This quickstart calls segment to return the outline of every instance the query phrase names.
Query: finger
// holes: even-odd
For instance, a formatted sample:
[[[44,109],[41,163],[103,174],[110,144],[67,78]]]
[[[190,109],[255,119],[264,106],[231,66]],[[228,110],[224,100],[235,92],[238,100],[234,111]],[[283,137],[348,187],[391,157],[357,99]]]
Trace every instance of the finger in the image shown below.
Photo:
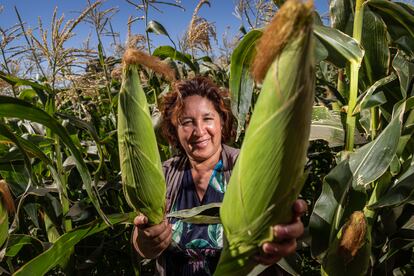
[[[154,238],[158,236],[165,231],[166,231],[169,226],[168,222],[165,220],[159,224],[143,229],[144,234],[149,238]]]
[[[137,216],[134,219],[134,225],[138,227],[142,227],[148,223],[148,218],[144,215],[141,214]]]
[[[307,204],[304,200],[300,199],[299,199],[295,201],[293,206],[294,216],[299,218],[304,215],[307,211],[308,206]]]
[[[265,243],[262,247],[263,252],[264,252],[269,256],[273,255],[274,256],[284,257],[292,254],[296,251],[297,245],[297,243],[295,239],[289,239],[291,240],[287,240],[282,243],[272,242],[274,243]]]
[[[172,230],[171,225],[167,225],[167,226],[164,231],[159,234],[159,235],[152,238],[152,241],[156,243],[156,244],[160,244],[166,241],[172,234]]]
[[[296,239],[303,235],[304,231],[304,227],[302,222],[299,220],[295,222],[290,224],[284,225],[277,225],[273,227],[273,233],[277,241],[282,241],[286,239]]]
[[[164,239],[160,245],[163,248],[161,249],[165,249],[171,244],[172,238],[172,233],[173,235],[172,231],[167,232],[170,234]]]
[[[162,253],[171,243],[172,239],[172,230],[167,237],[162,242],[157,244],[158,245],[153,246],[153,250],[154,252],[158,252]]]

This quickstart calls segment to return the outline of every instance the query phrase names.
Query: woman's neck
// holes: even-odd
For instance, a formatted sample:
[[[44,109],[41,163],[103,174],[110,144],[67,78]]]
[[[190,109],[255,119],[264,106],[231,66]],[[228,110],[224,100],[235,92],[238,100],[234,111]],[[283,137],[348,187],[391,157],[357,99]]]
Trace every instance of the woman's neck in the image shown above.
[[[218,151],[209,158],[205,160],[199,161],[190,159],[191,172],[196,191],[198,197],[201,203],[202,202],[208,186],[212,172],[220,159],[222,148],[220,147]]]

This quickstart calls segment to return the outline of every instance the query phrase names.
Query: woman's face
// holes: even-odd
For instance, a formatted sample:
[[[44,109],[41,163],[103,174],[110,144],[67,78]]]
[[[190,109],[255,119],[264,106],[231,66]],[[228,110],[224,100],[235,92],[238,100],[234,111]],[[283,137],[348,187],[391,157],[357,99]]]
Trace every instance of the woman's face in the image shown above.
[[[178,137],[181,145],[190,159],[201,162],[205,161],[214,155],[217,151],[221,151],[221,137],[222,125],[220,116],[213,104],[209,99],[196,95],[189,96],[184,99],[184,109],[181,118],[179,118],[177,129]]]

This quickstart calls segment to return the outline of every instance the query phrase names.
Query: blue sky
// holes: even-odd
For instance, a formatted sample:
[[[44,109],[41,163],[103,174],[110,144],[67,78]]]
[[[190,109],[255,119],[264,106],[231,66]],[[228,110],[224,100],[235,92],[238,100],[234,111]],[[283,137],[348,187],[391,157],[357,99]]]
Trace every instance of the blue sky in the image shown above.
[[[58,8],[57,16],[64,14],[66,19],[76,18],[80,11],[84,9],[87,5],[87,0],[0,0],[0,6],[4,7],[0,15],[0,27],[4,28],[12,26],[18,22],[16,14],[14,10],[14,5],[18,9],[23,20],[30,27],[35,28],[37,25],[37,18],[41,17],[45,28],[49,28],[54,8]],[[178,8],[171,7],[164,5],[159,6],[163,13],[152,10],[149,17],[163,24],[175,42],[185,31],[190,21],[192,13],[198,1],[192,0],[182,0],[181,4],[186,8],[185,12]],[[222,35],[228,26],[231,34],[236,33],[242,23],[233,15],[234,9],[234,0],[210,0],[211,7],[204,5],[200,11],[200,15],[210,21],[215,22],[219,42]],[[101,9],[107,9],[113,7],[118,10],[111,20],[114,30],[120,34],[120,41],[124,43],[127,31],[127,22],[129,16],[138,17],[144,14],[123,0],[106,0]],[[77,35],[69,41],[67,46],[80,46],[90,33],[93,40],[94,33],[90,25],[86,24],[80,24],[74,30]],[[151,38],[155,46],[164,45],[171,45],[167,38],[153,34],[152,33]],[[315,4],[318,11],[322,14],[327,13],[329,0],[315,0]],[[144,27],[142,23],[138,22],[133,25],[132,32],[144,34]],[[111,40],[108,39],[103,42],[107,48]],[[139,0],[133,2],[140,2]]]

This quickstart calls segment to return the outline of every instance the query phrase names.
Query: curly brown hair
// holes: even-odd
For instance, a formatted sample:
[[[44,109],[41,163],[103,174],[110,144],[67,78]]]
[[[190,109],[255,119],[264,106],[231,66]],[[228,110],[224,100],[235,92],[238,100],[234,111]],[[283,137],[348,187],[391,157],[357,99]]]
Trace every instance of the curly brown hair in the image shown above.
[[[178,123],[184,108],[184,99],[190,96],[197,95],[209,99],[213,104],[221,119],[222,125],[222,142],[228,141],[231,136],[232,130],[232,124],[233,118],[230,109],[226,103],[229,94],[227,89],[225,90],[220,89],[213,81],[205,77],[198,76],[193,78],[179,81],[174,83],[172,92],[168,93],[162,100],[161,105],[162,121],[161,126],[163,134],[170,144],[176,148],[181,150],[182,148],[179,141],[177,131]]]

